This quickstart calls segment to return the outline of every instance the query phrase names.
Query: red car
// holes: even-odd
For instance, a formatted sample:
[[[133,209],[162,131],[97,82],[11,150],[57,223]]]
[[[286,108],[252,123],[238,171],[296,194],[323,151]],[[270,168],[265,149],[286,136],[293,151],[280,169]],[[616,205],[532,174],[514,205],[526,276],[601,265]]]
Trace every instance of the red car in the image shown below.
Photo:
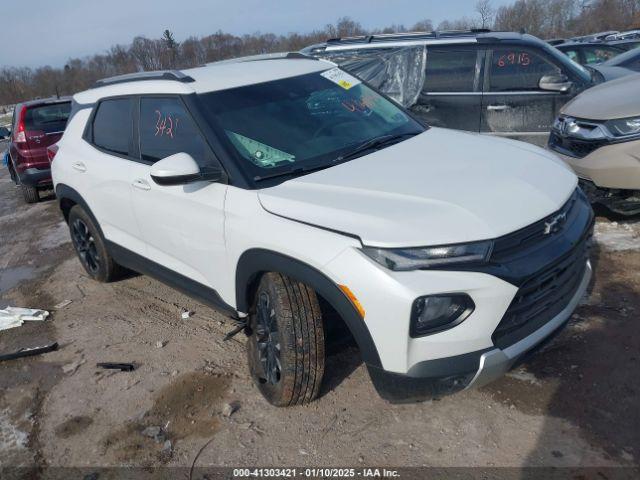
[[[49,158],[47,148],[57,142],[61,138],[71,111],[71,98],[52,98],[50,99],[40,99],[17,104],[13,113],[12,132],[9,147],[9,153],[10,157],[8,166],[12,180],[21,187],[25,201],[30,204],[39,201],[39,190],[50,187],[52,183]]]

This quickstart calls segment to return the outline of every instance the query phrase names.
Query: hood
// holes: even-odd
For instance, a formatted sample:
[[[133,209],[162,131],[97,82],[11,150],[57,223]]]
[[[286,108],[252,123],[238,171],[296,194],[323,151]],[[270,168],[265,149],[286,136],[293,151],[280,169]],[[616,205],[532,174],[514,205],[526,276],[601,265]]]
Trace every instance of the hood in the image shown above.
[[[604,76],[605,81],[609,81],[613,80],[635,73],[635,72],[629,69],[623,67],[613,66],[608,66],[604,64],[600,64],[598,65],[591,65],[590,67],[599,72]]]
[[[575,117],[590,120],[606,120],[630,117],[640,115],[640,74],[633,74],[592,87],[579,95],[563,106],[561,113]]]
[[[514,231],[541,219],[559,209],[575,189],[577,178],[556,156],[542,149],[525,143],[436,128],[432,128],[418,136],[352,161],[290,180],[277,186],[260,190],[258,195],[264,210],[284,217],[325,228],[358,236],[366,246],[399,247],[437,245],[495,238]]]

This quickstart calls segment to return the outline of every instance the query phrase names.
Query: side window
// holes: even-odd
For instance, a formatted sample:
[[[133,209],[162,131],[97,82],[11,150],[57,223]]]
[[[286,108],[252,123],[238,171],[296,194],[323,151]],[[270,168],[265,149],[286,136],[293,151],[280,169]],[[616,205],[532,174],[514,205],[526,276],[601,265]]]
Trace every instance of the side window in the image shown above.
[[[142,98],[140,106],[140,152],[143,160],[154,162],[174,154],[183,152],[189,154],[198,162],[204,161],[209,155],[208,147],[180,99],[176,98]]]
[[[530,51],[515,47],[511,48],[502,48],[494,50],[491,62],[490,75],[490,91],[496,92],[509,91],[530,91],[539,89],[539,82],[542,77],[546,75],[557,75],[561,73],[560,69],[539,55]]]
[[[564,55],[565,54],[572,60],[579,63],[580,61],[579,56],[577,50],[563,50]]]
[[[427,51],[426,74],[423,92],[473,92],[476,81],[476,70],[477,50],[466,50],[450,49],[436,50],[428,48]]]
[[[94,118],[92,128],[92,142],[95,146],[114,153],[122,155],[131,155],[130,149],[132,129],[132,103],[131,99],[114,99],[100,102],[99,106]]]

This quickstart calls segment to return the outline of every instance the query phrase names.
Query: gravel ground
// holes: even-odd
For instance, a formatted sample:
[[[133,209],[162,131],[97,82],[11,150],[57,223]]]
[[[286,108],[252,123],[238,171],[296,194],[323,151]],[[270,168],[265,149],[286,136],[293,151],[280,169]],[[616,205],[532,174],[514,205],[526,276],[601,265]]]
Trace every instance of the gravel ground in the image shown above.
[[[0,466],[24,466],[36,473],[49,466],[191,466],[197,456],[197,466],[346,466],[536,466],[577,467],[637,466],[640,461],[640,294],[640,227],[635,223],[598,218],[594,263],[596,274],[590,292],[576,312],[568,328],[530,362],[487,387],[420,404],[391,405],[377,397],[355,347],[349,344],[331,349],[321,398],[308,406],[280,410],[266,404],[252,385],[246,366],[243,337],[224,343],[221,337],[233,327],[222,315],[147,277],[138,275],[105,286],[88,279],[74,255],[66,227],[52,198],[27,206],[3,169],[0,175],[0,304],[50,309],[50,319],[0,333],[0,353],[57,341],[60,350],[37,357],[0,363]],[[135,372],[116,372],[96,369],[96,362],[135,362]],[[182,311],[193,311],[189,319],[181,319]]]

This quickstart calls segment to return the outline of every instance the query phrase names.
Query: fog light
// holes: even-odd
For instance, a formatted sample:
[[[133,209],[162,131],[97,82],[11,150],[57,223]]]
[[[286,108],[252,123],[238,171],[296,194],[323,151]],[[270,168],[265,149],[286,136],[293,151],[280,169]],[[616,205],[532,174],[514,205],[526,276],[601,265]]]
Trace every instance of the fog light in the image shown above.
[[[413,304],[412,310],[410,332],[411,337],[417,337],[442,331],[453,327],[459,324],[467,318],[473,311],[475,306],[471,298],[465,294],[451,294],[449,295],[436,295],[420,297],[415,300]]]

